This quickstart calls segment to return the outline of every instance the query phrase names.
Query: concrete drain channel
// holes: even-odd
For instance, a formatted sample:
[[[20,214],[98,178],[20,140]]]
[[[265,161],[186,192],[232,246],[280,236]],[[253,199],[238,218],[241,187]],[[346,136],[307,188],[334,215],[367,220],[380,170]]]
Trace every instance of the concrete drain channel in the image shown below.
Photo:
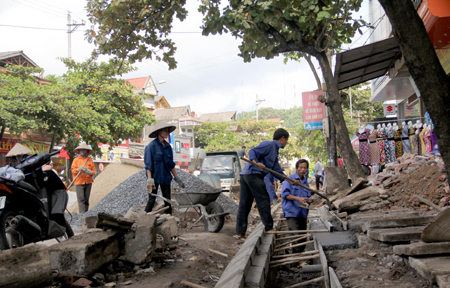
[[[332,267],[328,266],[326,257],[321,243],[316,235],[331,230],[318,229],[314,230],[310,228],[312,220],[321,216],[311,210],[308,217],[308,228],[307,232],[299,233],[295,236],[290,236],[285,220],[282,216],[281,204],[277,204],[272,209],[272,214],[274,218],[274,228],[278,231],[269,234],[264,231],[264,227],[261,223],[253,230],[222,274],[215,288],[221,288],[266,287],[266,284],[271,287],[289,288],[309,286],[318,287],[327,287],[335,288],[342,287]],[[307,260],[311,260],[312,265],[304,265],[300,268],[302,274],[308,273],[308,280],[302,280],[301,275],[289,275],[293,278],[299,279],[297,284],[282,287],[278,280],[275,284],[277,274],[280,267]],[[285,247],[292,244],[293,240],[298,241],[298,237],[302,237],[306,238],[307,249],[302,253],[291,257],[290,254],[280,254],[284,249],[280,249],[280,246]]]

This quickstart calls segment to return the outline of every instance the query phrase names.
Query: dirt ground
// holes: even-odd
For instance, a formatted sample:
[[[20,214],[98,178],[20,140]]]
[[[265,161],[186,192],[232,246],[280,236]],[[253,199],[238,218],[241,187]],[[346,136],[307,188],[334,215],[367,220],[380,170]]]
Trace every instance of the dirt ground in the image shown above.
[[[132,280],[131,284],[123,287],[136,288],[146,288],[150,287],[167,288],[187,287],[181,284],[183,280],[206,287],[214,287],[216,283],[233,256],[240,248],[244,241],[233,238],[235,226],[235,221],[228,219],[223,228],[219,233],[212,233],[208,232],[202,227],[196,227],[186,233],[184,228],[178,242],[170,246],[177,249],[169,251],[174,259],[162,259],[157,263],[153,263],[155,273],[148,273],[143,275],[135,276],[125,280]],[[212,249],[227,254],[228,258],[211,252],[207,249]]]

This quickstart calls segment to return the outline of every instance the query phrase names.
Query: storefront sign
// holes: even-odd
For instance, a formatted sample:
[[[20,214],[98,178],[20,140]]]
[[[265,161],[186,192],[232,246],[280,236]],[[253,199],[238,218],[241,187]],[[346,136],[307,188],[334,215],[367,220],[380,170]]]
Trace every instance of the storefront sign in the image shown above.
[[[406,105],[405,116],[411,115],[416,113],[416,110],[414,105]]]
[[[98,167],[100,172],[103,172],[104,170],[104,164],[103,163],[99,163]]]
[[[115,162],[119,162],[119,158],[128,158],[129,156],[129,151],[128,147],[122,146],[117,146],[110,150],[110,146],[108,145],[103,145],[98,147],[102,150],[102,156],[96,155],[94,160],[105,161]]]
[[[23,140],[19,142],[26,147],[33,151],[34,153],[38,153],[49,152],[50,145],[45,144],[31,141]]]
[[[13,148],[16,143],[19,143],[19,140],[3,138],[1,142],[0,153],[7,153]]]
[[[325,116],[325,105],[317,100],[318,96],[323,95],[323,91],[319,91],[303,92],[302,97],[303,115],[304,129],[307,130],[323,129],[322,121]]]
[[[393,104],[383,104],[383,109],[385,117],[386,116],[395,116],[397,113],[397,105]]]

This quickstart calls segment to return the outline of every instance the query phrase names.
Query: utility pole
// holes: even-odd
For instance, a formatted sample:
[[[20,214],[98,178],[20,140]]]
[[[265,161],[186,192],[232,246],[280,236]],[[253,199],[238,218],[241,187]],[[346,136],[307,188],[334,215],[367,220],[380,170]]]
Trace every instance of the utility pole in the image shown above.
[[[258,108],[259,104],[260,104],[264,101],[266,100],[264,99],[258,99],[258,95],[256,93],[256,120],[258,123]]]
[[[79,26],[83,26],[85,25],[85,21],[83,19],[81,24],[77,24],[74,20],[72,24],[70,11],[68,11],[68,25],[67,23],[68,29],[67,31],[68,35],[68,58],[71,59],[71,33],[75,31]],[[73,26],[74,28],[72,29],[71,27]]]
[[[350,105],[351,120],[353,120],[352,105],[352,89],[350,85],[349,89]]]

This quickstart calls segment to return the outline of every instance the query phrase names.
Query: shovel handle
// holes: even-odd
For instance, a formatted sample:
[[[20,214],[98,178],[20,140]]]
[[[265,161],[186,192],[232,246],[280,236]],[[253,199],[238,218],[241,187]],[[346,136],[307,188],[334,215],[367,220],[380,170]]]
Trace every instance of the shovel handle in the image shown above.
[[[75,178],[69,185],[67,188],[68,191],[69,189],[73,184],[77,178],[78,178],[80,174],[82,174],[80,171]],[[87,162],[89,158],[87,160],[86,158],[85,164],[84,162],[83,166],[86,165]]]
[[[308,190],[309,191],[313,194],[315,194],[326,200],[328,205],[331,207],[331,202],[327,197],[323,195],[318,191],[310,188],[304,185],[303,185],[296,180],[290,178],[284,175],[266,167],[262,168],[263,169],[271,173],[280,177],[289,182],[293,181],[297,182],[294,184]],[[249,160],[243,157],[240,157],[240,159],[245,161],[259,168],[256,164]]]

